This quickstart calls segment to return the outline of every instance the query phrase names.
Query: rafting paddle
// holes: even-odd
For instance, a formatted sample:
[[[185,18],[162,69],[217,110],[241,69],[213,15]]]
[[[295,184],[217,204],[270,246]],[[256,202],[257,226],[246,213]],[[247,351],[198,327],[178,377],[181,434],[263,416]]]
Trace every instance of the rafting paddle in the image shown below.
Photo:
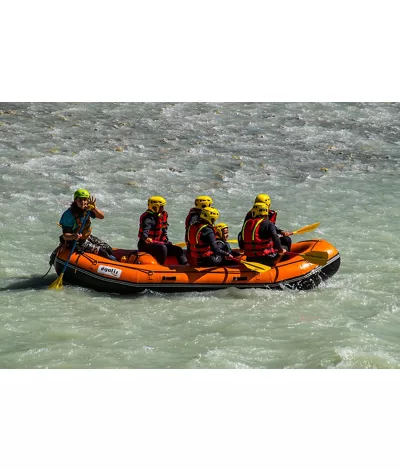
[[[293,235],[298,234],[300,234],[315,230],[320,224],[320,222],[316,222],[316,223],[308,225],[297,230],[292,232]]]
[[[295,256],[299,256],[303,258],[304,260],[316,265],[323,266],[327,264],[328,258],[329,256],[327,252],[321,251],[311,251],[305,254],[293,252],[286,252],[285,255]]]
[[[77,240],[74,240],[74,242],[71,251],[67,260],[60,275],[49,287],[49,289],[61,289],[62,287],[62,282],[63,276],[68,266],[71,257],[74,252],[77,242]],[[79,234],[81,233],[85,225],[87,220],[90,215],[90,211],[87,211],[87,213],[83,220],[83,221],[79,230],[78,233]]]
[[[242,260],[236,260],[239,262],[249,269],[256,272],[263,273],[268,271],[272,269],[271,267],[260,263],[254,262],[250,262]]]

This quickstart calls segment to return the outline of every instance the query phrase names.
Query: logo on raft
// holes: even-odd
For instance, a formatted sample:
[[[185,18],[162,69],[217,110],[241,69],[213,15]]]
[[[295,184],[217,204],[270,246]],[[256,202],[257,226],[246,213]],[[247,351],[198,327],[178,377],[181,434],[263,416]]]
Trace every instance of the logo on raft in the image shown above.
[[[120,278],[121,274],[122,274],[122,270],[108,266],[100,265],[97,270],[97,273],[106,275],[111,276],[116,278]]]

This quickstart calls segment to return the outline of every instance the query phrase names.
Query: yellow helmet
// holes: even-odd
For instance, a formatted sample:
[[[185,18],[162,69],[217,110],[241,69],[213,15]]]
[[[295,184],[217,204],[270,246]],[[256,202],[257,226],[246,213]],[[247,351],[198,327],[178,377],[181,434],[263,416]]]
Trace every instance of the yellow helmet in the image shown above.
[[[215,227],[217,234],[217,236],[221,239],[223,239],[223,235],[222,233],[223,229],[228,228],[228,225],[224,223],[218,223]]]
[[[154,212],[160,212],[160,207],[165,206],[167,202],[166,201],[163,197],[159,196],[151,196],[148,200],[148,209]]]
[[[252,210],[251,209],[252,218],[261,217],[267,217],[268,215],[268,211],[269,209],[267,204],[258,202],[254,204]]]
[[[195,200],[195,207],[199,209],[202,209],[206,207],[210,207],[213,202],[212,198],[208,196],[198,196]]]
[[[214,225],[215,221],[219,218],[219,212],[216,208],[206,207],[204,208],[203,208],[200,214],[200,218],[206,220],[209,224]]]
[[[272,205],[271,204],[271,199],[269,195],[267,194],[258,194],[256,198],[255,199],[254,203],[264,203],[268,206]]]

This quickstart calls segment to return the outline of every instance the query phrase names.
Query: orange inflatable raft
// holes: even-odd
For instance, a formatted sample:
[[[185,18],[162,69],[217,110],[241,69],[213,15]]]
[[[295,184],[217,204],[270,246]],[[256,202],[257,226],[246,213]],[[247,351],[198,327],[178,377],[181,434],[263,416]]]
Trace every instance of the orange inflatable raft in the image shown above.
[[[165,265],[160,265],[150,254],[134,250],[114,249],[113,253],[118,261],[112,261],[90,253],[73,253],[64,275],[63,279],[66,283],[75,284],[100,291],[124,294],[129,294],[141,292],[147,289],[160,292],[183,292],[216,290],[230,287],[245,288],[275,288],[310,289],[315,287],[338,271],[340,264],[340,256],[338,250],[325,240],[315,239],[292,244],[292,251],[300,255],[285,256],[270,270],[260,273],[250,269],[242,264],[232,266],[212,267],[202,267],[182,266],[178,265],[176,259],[168,258]],[[327,261],[324,266],[315,265],[301,256],[316,251],[328,253]],[[70,249],[61,249],[55,259],[55,267],[57,274],[61,273],[70,253]]]

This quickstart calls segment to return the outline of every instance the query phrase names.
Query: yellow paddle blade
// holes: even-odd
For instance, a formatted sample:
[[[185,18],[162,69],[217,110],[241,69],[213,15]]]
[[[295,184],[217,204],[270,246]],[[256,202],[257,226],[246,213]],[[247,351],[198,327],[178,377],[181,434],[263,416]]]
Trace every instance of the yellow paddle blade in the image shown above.
[[[229,243],[238,243],[238,240],[234,239],[231,239],[226,241]]]
[[[49,289],[62,289],[63,285],[62,286],[62,281],[64,273],[62,273],[49,287]]]
[[[185,248],[186,246],[186,242],[181,242],[174,244],[174,246],[179,246],[177,247]]]
[[[260,263],[255,262],[251,262],[245,261],[240,260],[240,264],[241,263],[249,269],[257,272],[262,273],[266,272],[272,269],[270,266],[267,266]]]
[[[299,256],[303,257],[303,259],[313,264],[317,265],[322,266],[326,265],[329,256],[327,252],[319,251],[310,251],[309,253],[303,254],[299,254]]]
[[[320,224],[320,222],[316,222],[318,223],[311,224],[301,228],[293,232],[293,234],[300,234],[315,230]]]

